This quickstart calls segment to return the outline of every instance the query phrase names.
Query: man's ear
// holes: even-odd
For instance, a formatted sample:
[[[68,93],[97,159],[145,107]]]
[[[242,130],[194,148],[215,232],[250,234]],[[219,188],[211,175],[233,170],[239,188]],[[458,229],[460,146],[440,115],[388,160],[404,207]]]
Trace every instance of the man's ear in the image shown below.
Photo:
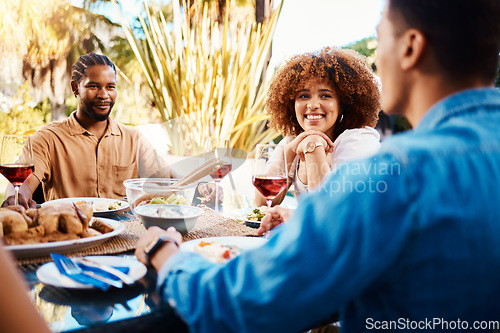
[[[427,44],[427,40],[420,30],[413,29],[408,29],[401,38],[402,43],[401,66],[402,70],[408,70],[416,66],[422,59]]]
[[[75,95],[75,97],[79,94],[78,89],[78,83],[72,80],[70,83],[71,83],[71,87],[74,95]]]

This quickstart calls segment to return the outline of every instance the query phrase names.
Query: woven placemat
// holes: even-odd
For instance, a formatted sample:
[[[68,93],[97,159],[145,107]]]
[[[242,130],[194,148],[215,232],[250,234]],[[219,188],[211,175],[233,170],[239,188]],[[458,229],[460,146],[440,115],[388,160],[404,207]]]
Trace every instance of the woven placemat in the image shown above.
[[[207,237],[234,236],[257,236],[257,229],[246,226],[243,223],[227,217],[203,205],[197,206],[204,210],[204,214],[199,218],[191,231],[182,237],[184,241]]]
[[[184,241],[207,237],[230,236],[257,236],[256,229],[246,226],[242,223],[233,219],[227,217],[203,205],[198,206],[204,210],[204,214],[200,216],[192,230],[187,234],[182,237]],[[137,220],[129,220],[127,221],[121,221],[125,226],[124,232],[96,246],[69,252],[63,252],[66,256],[109,255],[134,250],[138,237],[146,231],[141,222]],[[50,256],[41,256],[39,257],[23,258],[17,260],[19,265],[39,264],[51,261]]]

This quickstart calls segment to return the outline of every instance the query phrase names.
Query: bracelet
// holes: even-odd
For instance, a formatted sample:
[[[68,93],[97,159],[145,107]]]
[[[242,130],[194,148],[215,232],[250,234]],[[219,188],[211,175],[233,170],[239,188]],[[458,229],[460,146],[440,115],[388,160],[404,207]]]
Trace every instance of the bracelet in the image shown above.
[[[151,265],[151,259],[154,254],[162,247],[167,243],[172,243],[178,248],[180,247],[177,241],[173,238],[169,236],[165,235],[160,236],[156,235],[155,236],[155,237],[144,250],[145,251],[146,259],[148,264]]]

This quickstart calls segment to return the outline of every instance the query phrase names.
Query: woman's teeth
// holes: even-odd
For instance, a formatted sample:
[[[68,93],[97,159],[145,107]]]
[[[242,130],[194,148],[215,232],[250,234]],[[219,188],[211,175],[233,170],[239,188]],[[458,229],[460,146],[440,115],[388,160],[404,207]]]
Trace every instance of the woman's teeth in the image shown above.
[[[306,115],[306,119],[311,120],[315,120],[323,118],[323,115]]]

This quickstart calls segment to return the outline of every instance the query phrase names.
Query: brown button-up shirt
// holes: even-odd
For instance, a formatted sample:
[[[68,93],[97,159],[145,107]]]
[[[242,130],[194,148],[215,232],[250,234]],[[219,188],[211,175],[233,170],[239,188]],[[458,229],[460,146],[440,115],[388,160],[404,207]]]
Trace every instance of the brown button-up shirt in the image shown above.
[[[155,151],[140,133],[134,129],[109,119],[108,125],[104,136],[100,139],[89,132],[79,124],[74,112],[67,119],[49,124],[36,132],[31,139],[33,149],[34,169],[34,176],[43,183],[45,201],[68,197],[89,197],[122,198],[126,195],[123,180],[141,177],[160,176],[170,177],[170,171],[158,157]]]

